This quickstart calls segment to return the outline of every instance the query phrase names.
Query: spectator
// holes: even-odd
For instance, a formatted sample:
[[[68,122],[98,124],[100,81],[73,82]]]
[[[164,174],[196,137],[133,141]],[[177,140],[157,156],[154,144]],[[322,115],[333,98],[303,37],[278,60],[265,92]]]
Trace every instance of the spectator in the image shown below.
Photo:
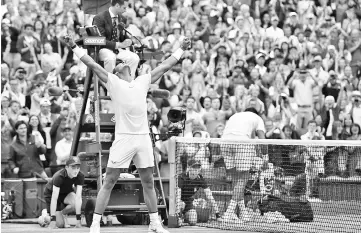
[[[350,113],[354,123],[361,125],[361,92],[357,90],[355,91],[353,91],[351,96],[352,98]]]
[[[324,128],[324,131],[322,132],[326,138],[326,140],[331,140],[332,138],[332,130],[333,122],[339,120],[340,107],[340,98],[336,104],[333,96],[327,96],[325,99],[325,103],[321,110],[321,114],[322,128]]]
[[[311,119],[308,123],[308,132],[305,134],[301,136],[301,140],[319,140],[319,139],[323,140],[325,139],[321,132],[318,130],[317,132],[317,125],[316,121],[312,120]]]
[[[2,28],[1,33],[2,37],[1,45],[2,43],[2,60],[3,60],[9,64],[9,66],[11,73],[18,67],[19,67],[21,57],[16,47],[17,41],[20,34],[19,30],[13,26],[10,19],[6,18],[2,20]]]
[[[23,121],[18,121],[15,125],[16,135],[14,140],[10,147],[10,151],[9,164],[10,168],[14,174],[18,175],[19,178],[28,178],[35,177],[35,175],[39,175],[43,178],[48,178],[44,170],[44,167],[41,161],[40,156],[41,154],[45,154],[46,150],[45,144],[44,144],[34,136],[29,134],[28,129],[28,125]]]
[[[20,115],[21,115],[23,111],[24,110],[20,109],[20,105],[19,102],[15,101],[11,101],[9,104],[9,110],[7,112],[7,118],[12,126],[14,126],[16,122],[17,122]]]
[[[296,139],[300,139],[300,138],[296,131],[294,131],[290,125],[285,125],[282,130],[284,137],[283,139],[293,140]]]
[[[9,80],[9,87],[5,88],[7,90],[4,90],[3,95],[7,96],[8,97],[13,101],[17,101],[20,105],[21,107],[25,107],[26,100],[25,96],[20,90],[19,83],[19,79],[15,78]]]
[[[196,124],[200,124],[203,128],[204,126],[203,119],[202,119],[200,114],[194,111],[195,107],[195,98],[191,96],[187,98],[186,103],[186,113],[187,117],[185,125],[184,136],[187,137],[191,137],[192,135],[193,129],[193,125]]]
[[[69,50],[66,46],[64,49],[64,54],[62,58],[61,58],[59,53],[55,53],[53,52],[53,48],[50,42],[45,42],[43,46],[44,48],[44,52],[41,57],[41,68],[44,73],[47,74],[55,69],[57,74],[59,74],[61,70],[62,70],[64,66],[68,56]]]
[[[35,73],[37,69],[36,65],[38,61],[37,60],[37,56],[40,52],[40,41],[36,38],[33,35],[34,29],[33,25],[29,24],[25,24],[24,27],[24,35],[20,36],[17,42],[17,48],[21,55],[21,61],[20,66],[24,68],[27,71],[28,77],[32,77]]]
[[[40,102],[40,112],[39,116],[42,127],[51,127],[51,126],[54,122],[56,118],[56,115],[51,113],[50,110],[50,108],[51,104],[49,100],[45,98],[43,98]]]
[[[13,129],[12,127],[5,117],[2,114],[1,119],[1,175],[6,178],[11,176],[11,172],[8,165],[8,161],[10,156],[10,147],[13,140]]]
[[[64,167],[66,162],[69,158],[72,144],[73,140],[73,132],[72,128],[68,125],[66,125],[63,129],[62,136],[63,134],[63,139],[59,140],[56,144],[55,146],[56,162],[59,167],[59,168]]]

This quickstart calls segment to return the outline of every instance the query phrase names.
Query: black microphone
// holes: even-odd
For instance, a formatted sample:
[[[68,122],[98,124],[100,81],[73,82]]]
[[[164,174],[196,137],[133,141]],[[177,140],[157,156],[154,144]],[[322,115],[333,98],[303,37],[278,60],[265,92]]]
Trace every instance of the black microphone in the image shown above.
[[[149,94],[153,96],[155,98],[159,98],[168,99],[170,96],[170,92],[168,90],[160,89],[157,89],[153,90],[149,90],[147,94]]]

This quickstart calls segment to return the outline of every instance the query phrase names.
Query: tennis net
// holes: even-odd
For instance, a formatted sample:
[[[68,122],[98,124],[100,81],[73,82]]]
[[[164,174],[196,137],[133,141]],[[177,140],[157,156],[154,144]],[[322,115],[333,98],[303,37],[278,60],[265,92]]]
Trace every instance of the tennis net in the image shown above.
[[[242,230],[262,232],[361,232],[361,143],[354,141],[311,141],[289,140],[250,140],[234,141],[215,139],[176,138],[171,140],[169,158],[171,180],[170,184],[169,227],[180,227],[186,225],[192,225],[229,230]],[[265,162],[262,158],[268,158],[269,163]]]

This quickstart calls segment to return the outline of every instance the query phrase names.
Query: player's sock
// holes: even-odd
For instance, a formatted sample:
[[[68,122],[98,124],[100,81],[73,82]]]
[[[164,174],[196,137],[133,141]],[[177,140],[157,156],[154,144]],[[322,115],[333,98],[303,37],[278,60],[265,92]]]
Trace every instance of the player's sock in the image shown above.
[[[100,223],[100,222],[102,215],[97,213],[94,213],[93,216],[93,222]]]
[[[241,217],[239,218],[245,221],[250,221],[251,216],[250,215],[247,209],[246,208],[245,203],[244,205],[244,200],[238,202],[239,208],[241,213],[239,217]]]
[[[234,213],[235,211],[236,205],[237,205],[236,201],[235,201],[231,199],[230,203],[229,204],[226,212],[229,213]]]
[[[158,217],[158,212],[153,212],[155,213],[149,213],[150,221],[152,223],[160,222],[159,215]]]

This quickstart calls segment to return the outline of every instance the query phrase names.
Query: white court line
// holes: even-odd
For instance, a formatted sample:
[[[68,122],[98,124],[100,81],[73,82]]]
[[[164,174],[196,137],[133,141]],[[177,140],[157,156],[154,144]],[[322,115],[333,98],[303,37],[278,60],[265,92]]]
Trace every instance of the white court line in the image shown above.
[[[1,229],[1,233],[12,233],[23,232],[32,233],[30,232],[48,233],[52,232],[53,233],[58,233],[69,232],[70,229],[71,231],[72,232],[76,233],[85,232],[89,232],[89,228],[84,227],[80,229],[75,228],[63,229],[56,229],[52,231],[47,229],[48,228],[35,228],[27,229],[23,227],[12,226],[11,229],[5,229],[7,230]],[[130,232],[135,233],[139,233],[148,232],[148,227],[113,227],[111,228],[101,228],[101,233],[128,233]],[[226,232],[226,231],[218,229],[205,228],[199,227],[184,227],[182,228],[173,228],[167,229],[172,233],[183,233],[204,232]]]

